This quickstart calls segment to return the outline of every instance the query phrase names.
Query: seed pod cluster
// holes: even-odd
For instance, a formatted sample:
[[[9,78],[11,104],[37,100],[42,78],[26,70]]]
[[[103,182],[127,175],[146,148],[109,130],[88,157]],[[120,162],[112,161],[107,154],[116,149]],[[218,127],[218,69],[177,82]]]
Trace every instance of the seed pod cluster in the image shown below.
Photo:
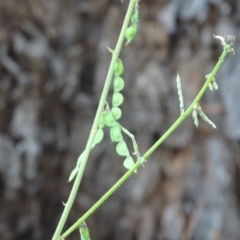
[[[125,37],[127,41],[126,44],[127,45],[135,38],[137,31],[138,16],[139,14],[138,8],[138,4],[136,5],[131,17],[131,26],[128,27],[125,32]]]

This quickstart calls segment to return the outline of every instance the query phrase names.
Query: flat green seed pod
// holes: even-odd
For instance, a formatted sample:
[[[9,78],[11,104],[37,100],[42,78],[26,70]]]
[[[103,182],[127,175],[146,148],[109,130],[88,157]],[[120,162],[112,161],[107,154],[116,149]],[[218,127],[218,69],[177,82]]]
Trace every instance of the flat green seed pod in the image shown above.
[[[93,143],[94,142],[96,144],[101,142],[103,140],[104,134],[104,133],[103,129],[98,129],[94,137]]]
[[[110,130],[110,136],[111,140],[115,142],[119,142],[123,140],[122,134],[121,132],[121,128],[118,126],[113,126],[115,127],[111,127]]]
[[[135,164],[133,158],[130,156],[129,156],[124,160],[123,165],[126,169],[131,169],[134,165]]]
[[[114,74],[115,76],[119,76],[123,73],[124,69],[122,62],[120,59],[117,59],[114,67]]]
[[[122,78],[118,76],[117,75],[114,79],[114,84],[113,89],[114,87],[114,92],[118,92],[122,90],[123,90],[125,84],[123,78]]]
[[[126,45],[127,45],[135,38],[137,31],[137,24],[135,24],[131,26],[126,29],[125,33],[125,37],[127,40]]]
[[[99,120],[98,126],[101,130],[102,127],[103,129],[105,125],[103,114],[102,114]]]
[[[138,8],[135,8],[134,12],[132,13],[131,20],[132,24],[137,24],[138,23],[138,19],[139,13]]]
[[[113,107],[111,110],[111,111],[113,115],[115,120],[117,120],[121,118],[122,114],[122,112],[120,108],[118,107]]]
[[[124,141],[122,141],[118,143],[116,147],[116,151],[118,155],[123,156],[129,156],[129,152],[126,144]]]
[[[112,104],[115,108],[116,107],[120,106],[123,102],[124,98],[122,94],[118,92],[115,92],[113,95],[112,100]]]
[[[103,118],[104,116],[104,121],[105,125],[109,126],[109,127],[117,125],[116,124],[116,122],[114,118],[112,113],[110,112],[112,111],[107,111],[109,112],[104,113]]]

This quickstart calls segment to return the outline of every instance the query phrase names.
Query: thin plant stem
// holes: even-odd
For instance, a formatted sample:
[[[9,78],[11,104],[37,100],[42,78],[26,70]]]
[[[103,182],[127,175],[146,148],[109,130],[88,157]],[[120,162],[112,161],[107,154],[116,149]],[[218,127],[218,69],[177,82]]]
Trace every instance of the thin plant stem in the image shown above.
[[[92,127],[90,133],[86,146],[85,151],[84,157],[81,163],[78,173],[76,177],[70,194],[68,200],[64,206],[64,210],[60,219],[57,227],[53,236],[52,240],[57,240],[61,233],[70,211],[76,196],[87,162],[90,153],[91,147],[98,124],[101,115],[105,104],[106,103],[106,99],[110,85],[116,60],[117,60],[123,43],[124,37],[125,32],[128,26],[136,1],[137,0],[131,0],[129,4],[125,18],[122,27],[115,49],[112,53],[112,57],[105,83],[99,103],[98,107]]]
[[[227,44],[224,48],[223,52],[219,59],[219,60],[211,73],[212,74],[209,74],[207,79],[205,83],[196,97],[192,103],[184,113],[180,115],[180,116],[175,122],[165,133],[143,156],[144,159],[148,159],[152,154],[169,136],[183,121],[191,112],[192,111],[195,104],[198,103],[208,87],[208,85],[212,80],[218,71],[222,64],[231,47]],[[62,237],[64,238],[68,236],[84,221],[103,204],[121,185],[142,165],[140,162],[138,162],[128,171],[101,197],[83,216],[76,222],[65,232],[63,233]]]

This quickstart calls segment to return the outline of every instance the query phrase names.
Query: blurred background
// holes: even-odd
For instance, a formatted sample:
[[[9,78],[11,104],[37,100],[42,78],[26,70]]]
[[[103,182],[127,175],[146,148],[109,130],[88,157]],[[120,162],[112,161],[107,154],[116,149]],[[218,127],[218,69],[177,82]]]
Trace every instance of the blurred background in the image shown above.
[[[195,127],[190,116],[150,158],[148,162],[115,193],[104,205],[87,220],[92,240],[231,240],[240,239],[240,181],[240,43],[240,1],[226,0],[141,0],[139,30],[133,42],[122,50],[121,55],[125,68],[123,76],[125,80],[123,114],[120,123],[135,135],[142,155],[165,132],[178,117],[180,113],[175,79],[178,70],[181,76],[185,105],[189,105],[205,81],[205,75],[211,72],[222,51],[222,45],[213,35],[236,35],[235,55],[228,55],[216,78],[219,88],[214,94],[208,90],[200,102],[203,110],[217,126],[217,131],[200,119],[199,130]],[[63,209],[62,202],[66,202],[72,186],[67,181],[79,155],[83,151],[93,121],[111,57],[106,47],[114,48],[129,1],[125,0],[123,5],[119,0],[61,0],[0,0],[0,240],[51,239]],[[104,141],[92,151],[79,192],[66,225],[70,226],[100,198],[126,171],[122,165],[124,159],[115,153],[115,143],[111,143],[107,129]],[[80,239],[77,230],[68,239]]]

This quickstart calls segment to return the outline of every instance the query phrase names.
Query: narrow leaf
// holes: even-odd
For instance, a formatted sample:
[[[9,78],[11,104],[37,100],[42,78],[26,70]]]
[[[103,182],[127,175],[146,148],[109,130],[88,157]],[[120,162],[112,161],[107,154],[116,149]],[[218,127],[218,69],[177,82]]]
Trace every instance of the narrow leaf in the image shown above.
[[[200,111],[199,114],[203,120],[210,124],[213,128],[217,129],[216,125],[205,115],[203,111]]]
[[[180,111],[182,115],[184,112],[184,102],[182,90],[181,85],[181,80],[179,74],[178,72],[177,77],[176,79],[178,92],[180,104]]]
[[[132,141],[134,150],[135,151],[135,155],[140,156],[140,153],[139,152],[137,143],[133,134],[132,134],[126,129],[119,124],[121,127],[124,133],[130,137]]]

